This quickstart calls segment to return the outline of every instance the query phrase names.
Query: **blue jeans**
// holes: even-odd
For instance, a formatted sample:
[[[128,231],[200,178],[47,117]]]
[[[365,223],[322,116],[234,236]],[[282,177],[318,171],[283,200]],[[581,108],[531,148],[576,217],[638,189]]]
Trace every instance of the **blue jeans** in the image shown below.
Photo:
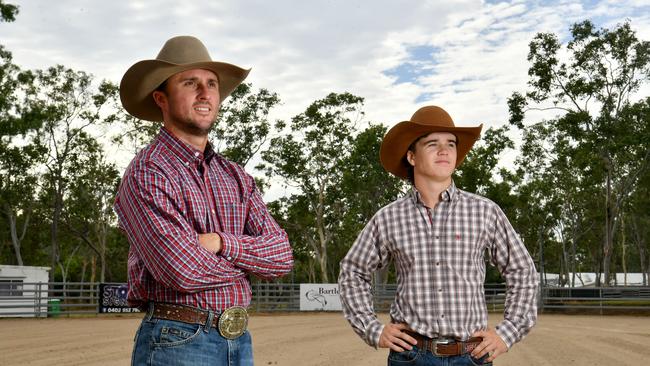
[[[414,346],[411,351],[397,352],[391,350],[388,357],[388,366],[400,366],[404,365],[421,366],[472,366],[481,365],[490,366],[493,364],[484,361],[489,357],[486,355],[480,359],[473,358],[469,353],[467,354],[456,356],[437,356],[428,351],[421,350]]]
[[[132,358],[132,366],[253,366],[252,346],[250,333],[247,331],[235,340],[230,340],[221,336],[217,329],[200,325],[162,319],[151,318],[148,314],[143,320],[136,334]]]

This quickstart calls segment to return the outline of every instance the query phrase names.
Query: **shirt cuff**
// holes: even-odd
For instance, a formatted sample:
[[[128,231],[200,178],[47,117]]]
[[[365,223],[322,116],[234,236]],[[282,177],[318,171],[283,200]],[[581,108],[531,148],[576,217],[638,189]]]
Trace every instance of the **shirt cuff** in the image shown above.
[[[218,234],[221,238],[221,249],[219,253],[224,258],[233,263],[237,261],[241,255],[242,250],[241,246],[239,242],[235,236],[231,234],[222,232],[218,232]]]
[[[376,320],[371,323],[367,329],[366,334],[366,342],[371,346],[378,349],[379,344],[379,340],[384,327],[384,324]]]
[[[508,348],[509,349],[517,342],[519,338],[518,336],[518,332],[515,326],[511,322],[507,320],[503,320],[503,321],[499,323],[496,327],[496,332],[502,339]]]

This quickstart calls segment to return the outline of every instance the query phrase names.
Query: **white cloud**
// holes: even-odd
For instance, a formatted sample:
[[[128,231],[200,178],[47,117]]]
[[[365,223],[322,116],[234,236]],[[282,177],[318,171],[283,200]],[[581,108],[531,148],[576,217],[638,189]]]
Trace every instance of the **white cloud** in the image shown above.
[[[650,10],[646,1],[590,1],[564,0],[542,2],[520,1],[485,2],[477,0],[446,2],[431,0],[404,2],[386,0],[372,1],[352,0],[307,1],[223,0],[199,3],[151,0],[90,2],[78,0],[14,0],[21,8],[15,23],[0,23],[1,43],[14,53],[16,63],[25,68],[43,68],[57,63],[93,73],[98,78],[118,82],[126,69],[138,60],[154,58],[165,40],[175,35],[190,34],[202,39],[215,59],[253,68],[249,79],[254,85],[278,92],[284,103],[274,113],[274,117],[286,119],[303,111],[313,101],[331,92],[350,92],[366,98],[365,110],[368,120],[384,123],[389,126],[406,119],[421,105],[435,103],[447,109],[459,124],[471,125],[483,122],[488,126],[499,126],[507,121],[507,99],[513,91],[526,89],[528,43],[537,32],[553,32],[566,39],[570,24],[590,18],[600,26],[612,27],[628,18],[641,39],[650,39]],[[396,78],[385,73],[410,61],[427,72],[411,82],[395,84]],[[410,60],[412,47],[427,46],[436,50],[430,60]]]

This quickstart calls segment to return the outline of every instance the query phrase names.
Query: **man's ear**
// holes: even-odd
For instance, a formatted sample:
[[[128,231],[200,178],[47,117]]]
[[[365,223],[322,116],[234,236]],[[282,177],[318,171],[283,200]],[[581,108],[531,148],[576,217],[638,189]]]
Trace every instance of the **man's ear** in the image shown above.
[[[413,151],[409,150],[407,152],[406,158],[409,164],[413,166],[415,166],[415,160]]]
[[[163,108],[167,103],[167,98],[166,94],[160,91],[157,90],[152,93],[152,96],[155,102],[159,108],[163,109]]]

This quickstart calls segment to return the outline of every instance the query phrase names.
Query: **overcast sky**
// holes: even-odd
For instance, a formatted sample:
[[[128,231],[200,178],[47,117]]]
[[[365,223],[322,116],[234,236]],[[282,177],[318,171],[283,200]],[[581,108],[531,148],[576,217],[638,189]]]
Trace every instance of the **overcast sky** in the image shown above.
[[[499,126],[507,122],[507,99],[513,91],[526,89],[528,43],[537,32],[552,32],[567,40],[570,24],[590,18],[597,26],[611,28],[629,19],[639,38],[650,41],[650,2],[646,0],[598,1],[486,1],[476,0],[442,1],[268,0],[209,0],[198,2],[171,0],[156,1],[4,0],[21,8],[14,23],[0,23],[0,42],[13,53],[15,63],[24,68],[43,68],[57,64],[92,73],[97,78],[119,82],[126,69],[139,60],[154,58],[167,38],[178,35],[194,35],[204,42],[214,59],[253,69],[247,81],[278,93],[283,104],[275,109],[274,116],[287,119],[303,111],[312,102],[332,92],[349,92],[364,97],[367,120],[391,126],[410,117],[417,108],[431,104],[444,107],[459,125]]]

